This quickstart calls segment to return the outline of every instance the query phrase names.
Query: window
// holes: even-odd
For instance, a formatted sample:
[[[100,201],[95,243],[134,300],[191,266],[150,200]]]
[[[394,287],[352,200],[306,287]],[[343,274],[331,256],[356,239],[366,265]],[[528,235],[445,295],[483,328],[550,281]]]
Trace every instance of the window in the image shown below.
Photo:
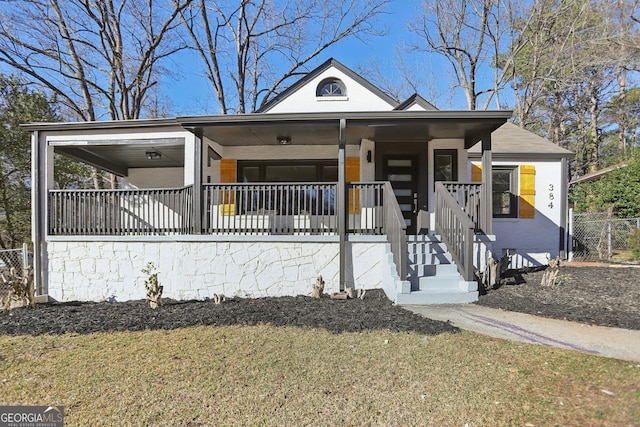
[[[338,180],[337,173],[337,160],[321,160],[295,161],[291,161],[238,161],[237,178],[239,182],[334,182]]]
[[[458,181],[457,168],[457,150],[453,149],[445,149],[441,150],[434,150],[434,181]]]
[[[517,178],[517,169],[513,167],[494,167],[492,170],[492,182],[493,186],[492,190],[493,202],[493,217],[500,218],[516,218],[518,213]]]
[[[236,201],[238,212],[274,211],[281,215],[297,214],[302,212],[320,214],[333,214],[335,210],[335,190],[329,186],[318,189],[312,187],[302,186],[295,188],[283,186],[268,187],[264,185],[252,190],[246,188]],[[237,182],[256,183],[293,183],[316,182],[334,182],[338,181],[337,172],[337,160],[293,160],[271,161],[237,160]]]
[[[339,79],[335,78],[328,78],[321,81],[316,90],[316,97],[341,97],[346,96],[346,90],[344,84]]]

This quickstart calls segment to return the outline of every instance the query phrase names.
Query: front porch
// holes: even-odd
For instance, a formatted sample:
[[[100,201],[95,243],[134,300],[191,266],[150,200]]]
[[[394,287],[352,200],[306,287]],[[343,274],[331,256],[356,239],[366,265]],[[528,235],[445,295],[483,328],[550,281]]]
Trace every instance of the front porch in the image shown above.
[[[87,272],[99,277],[98,271],[119,271],[127,258],[150,260],[163,259],[163,265],[171,264],[175,280],[183,280],[191,275],[183,269],[202,270],[213,277],[212,285],[194,290],[176,290],[176,298],[201,298],[209,292],[224,294],[233,287],[220,284],[232,282],[235,275],[245,284],[232,292],[244,296],[269,296],[258,284],[261,275],[241,273],[243,268],[259,269],[258,264],[275,262],[281,265],[266,275],[283,282],[283,292],[304,292],[316,274],[322,274],[333,282],[341,267],[333,262],[340,251],[348,252],[345,276],[348,287],[383,287],[394,301],[417,304],[431,291],[455,293],[442,302],[464,302],[478,290],[473,285],[474,234],[490,226],[481,202],[482,185],[477,183],[436,183],[436,227],[437,236],[407,236],[405,221],[389,182],[348,183],[345,194],[345,245],[341,248],[339,234],[338,183],[271,184],[267,183],[221,184],[203,184],[198,192],[192,186],[168,189],[72,190],[50,190],[48,198],[48,245],[52,253],[73,253],[73,257],[82,261],[72,262],[61,256],[51,257],[49,281],[62,290],[64,279],[76,280]],[[70,293],[76,298],[97,298],[81,289]],[[200,211],[195,210],[197,192],[203,200]],[[438,254],[430,260],[423,260],[432,249]],[[233,263],[239,258],[247,258],[247,263]],[[284,274],[283,265],[288,265],[289,275]],[[299,264],[306,270],[301,276]],[[461,285],[465,292],[456,292]],[[264,259],[263,253],[273,254]]]

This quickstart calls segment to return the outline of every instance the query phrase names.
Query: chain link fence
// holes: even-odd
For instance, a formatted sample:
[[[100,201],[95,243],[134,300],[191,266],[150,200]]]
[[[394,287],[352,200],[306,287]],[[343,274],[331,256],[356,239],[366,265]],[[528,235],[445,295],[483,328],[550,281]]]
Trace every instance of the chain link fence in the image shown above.
[[[630,251],[630,235],[640,228],[640,218],[622,218],[609,217],[606,212],[602,213],[572,214],[572,227],[569,231],[572,238],[571,251],[572,255],[571,259],[578,261],[627,261]]]
[[[27,249],[27,245],[25,245],[21,248],[17,249],[12,249],[0,250],[0,275],[8,278],[12,268],[15,268],[15,273],[20,276],[22,276],[24,271],[30,264],[30,255]],[[1,276],[0,278],[0,298],[3,298],[7,296],[12,288]]]

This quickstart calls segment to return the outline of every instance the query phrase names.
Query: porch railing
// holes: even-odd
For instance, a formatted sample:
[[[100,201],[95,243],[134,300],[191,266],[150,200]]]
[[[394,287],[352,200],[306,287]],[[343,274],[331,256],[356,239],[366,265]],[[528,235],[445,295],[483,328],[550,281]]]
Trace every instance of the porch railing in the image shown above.
[[[388,181],[383,183],[383,198],[385,202],[383,206],[384,232],[387,236],[391,249],[396,269],[400,280],[406,280],[407,276],[407,261],[408,253],[406,233],[407,226],[390,183]]]
[[[49,234],[54,235],[142,235],[187,234],[191,232],[192,216],[192,186],[174,189],[143,189],[89,190],[49,190]]]
[[[482,183],[442,182],[444,187],[462,208],[474,225],[476,231],[485,230],[489,230],[481,208],[481,195]]]
[[[385,234],[387,229],[385,220],[388,214],[385,209],[385,205],[384,201],[386,200],[385,187],[384,182],[361,182],[347,184],[347,219],[348,217],[347,232],[354,234],[365,234],[378,235]]]
[[[406,223],[392,188],[390,182],[362,182],[348,184],[348,198],[347,202],[348,216],[348,232],[354,234],[385,234],[390,245],[398,275],[402,281],[406,279],[407,267]]]
[[[436,233],[440,235],[443,241],[446,245],[458,267],[458,270],[465,280],[470,281],[474,280],[473,267],[473,253],[474,231],[476,226],[454,196],[445,186],[442,182],[436,182],[435,189],[436,198],[435,215],[435,225]]]
[[[204,198],[206,209],[204,228],[205,233],[260,235],[258,234],[337,234],[337,218],[335,208],[336,183],[301,183],[297,184],[261,183],[231,184],[204,184]]]
[[[205,232],[227,234],[338,234],[337,222],[336,201],[337,183],[299,183],[295,184],[263,183],[204,184],[204,193],[207,209],[205,221]],[[384,183],[374,182],[372,183],[352,183],[347,185],[347,232],[354,234],[366,234],[379,235],[384,233],[384,215],[383,204]]]

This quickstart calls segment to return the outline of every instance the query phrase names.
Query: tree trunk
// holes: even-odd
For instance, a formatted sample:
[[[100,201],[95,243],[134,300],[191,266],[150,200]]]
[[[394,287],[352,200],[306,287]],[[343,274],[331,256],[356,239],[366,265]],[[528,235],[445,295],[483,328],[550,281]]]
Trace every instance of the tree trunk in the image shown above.
[[[618,66],[617,80],[619,87],[619,93],[617,109],[618,114],[618,152],[621,161],[626,157],[626,131],[627,125],[626,102],[626,69],[622,66]]]

